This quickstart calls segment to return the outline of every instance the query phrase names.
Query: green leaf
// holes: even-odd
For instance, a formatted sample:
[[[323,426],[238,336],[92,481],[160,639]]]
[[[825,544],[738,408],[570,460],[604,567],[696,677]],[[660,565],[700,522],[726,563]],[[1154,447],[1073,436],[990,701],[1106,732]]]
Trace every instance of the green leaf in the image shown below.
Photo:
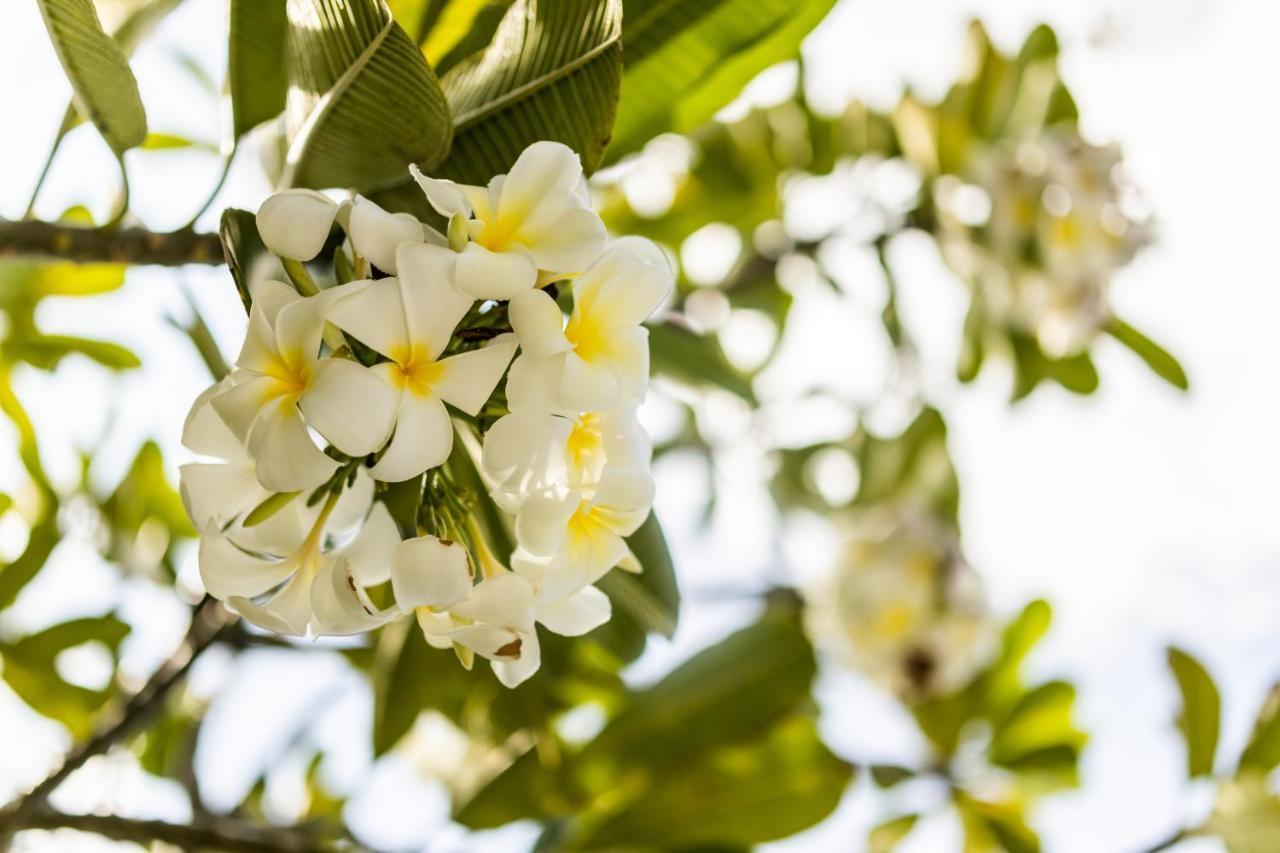
[[[38,334],[12,344],[12,350],[33,365],[42,369],[52,369],[66,356],[74,353],[82,355],[112,370],[124,370],[137,368],[142,364],[136,354],[124,347],[113,343],[67,336]]]
[[[673,636],[677,625],[680,598],[672,561],[662,530],[654,514],[650,513],[644,524],[627,539],[627,544],[643,569],[638,575],[617,568],[606,575],[596,584],[646,632],[656,632],[668,638]]]
[[[433,167],[448,152],[453,130],[449,109],[437,78],[416,45],[395,22],[382,0],[289,0],[285,52],[290,92],[287,111],[290,133],[284,185],[315,188],[348,187],[365,191],[404,181],[410,161]]]
[[[1184,651],[1171,647],[1167,651],[1168,664],[1177,682],[1181,697],[1182,705],[1177,722],[1187,748],[1187,770],[1190,777],[1212,775],[1220,724],[1220,697],[1215,684],[1203,666]]]
[[[620,0],[517,0],[504,15],[488,48],[456,65],[442,80],[455,121],[455,145],[437,172],[465,183],[484,184],[494,175],[506,172],[526,146],[543,139],[562,142],[578,153],[588,174],[598,165],[609,138],[618,102],[622,63],[620,38],[622,15]],[[424,168],[434,164],[415,157]]]
[[[1266,775],[1280,763],[1280,683],[1271,689],[1259,710],[1251,736],[1241,755],[1238,766],[1240,772],[1252,770]]]
[[[194,537],[196,533],[178,493],[169,482],[159,447],[151,440],[141,446],[130,467],[114,491],[102,504],[102,511],[110,521],[114,535],[134,537],[149,519],[158,522],[174,537]]]
[[[443,75],[469,57],[483,50],[490,44],[497,29],[511,4],[512,0],[498,0],[480,4],[466,30],[439,59],[434,65],[438,74]],[[444,30],[433,30],[431,38],[424,50],[430,60],[432,54],[433,44],[437,39],[437,33]]]
[[[288,85],[283,55],[287,22],[285,0],[231,0],[228,47],[227,86],[230,98],[233,139],[238,139],[258,125],[279,115],[284,110]]]
[[[714,336],[697,334],[682,326],[667,322],[647,326],[649,332],[650,350],[654,373],[665,374],[696,387],[717,387],[728,391],[753,404],[755,400],[750,379],[729,363],[718,341]]]
[[[37,0],[58,57],[71,84],[79,111],[91,121],[118,156],[143,142],[147,134],[145,113],[135,80],[124,51],[102,28],[91,0]]]
[[[871,766],[869,770],[873,780],[878,787],[889,788],[909,779],[916,778],[916,771],[902,766],[877,764]]]
[[[1118,318],[1113,318],[1106,327],[1106,331],[1119,342],[1139,356],[1156,374],[1175,387],[1185,391],[1189,389],[1189,380],[1184,370],[1175,357],[1129,324]]]
[[[87,736],[91,730],[94,713],[110,698],[113,689],[94,690],[66,682],[56,673],[55,660],[62,651],[90,642],[102,643],[115,656],[122,641],[129,631],[129,626],[113,615],[77,619],[62,623],[23,638],[14,643],[0,646],[4,680],[26,703],[39,713],[63,723],[77,739]]]
[[[980,801],[963,794],[957,794],[956,801],[967,836],[966,850],[978,850],[989,849],[1006,853],[1038,853],[1040,846],[1039,840],[1035,833],[1027,824],[1020,808],[1009,804]]]
[[[198,142],[182,136],[166,133],[148,133],[140,148],[147,150],[156,151],[186,149],[192,148],[210,151],[217,151],[216,147],[204,142]]]
[[[1073,785],[1077,783],[1077,764],[1080,750],[1087,738],[1073,723],[1075,688],[1066,682],[1051,681],[1039,685],[1023,695],[1003,719],[995,725],[989,752],[992,763],[1022,773],[1035,775],[1055,785]]]
[[[907,814],[886,821],[876,826],[869,832],[867,842],[869,853],[891,853],[904,838],[909,834],[916,824],[919,818],[918,814]]]
[[[248,211],[228,207],[222,214],[219,231],[225,258],[246,313],[250,310],[252,298],[249,288],[249,273],[255,260],[267,251],[257,229],[255,215]]]
[[[0,569],[0,612],[12,605],[22,590],[36,575],[43,566],[61,538],[56,519],[56,514],[49,512],[41,521],[32,527],[26,547],[20,555]]]
[[[852,776],[852,768],[832,754],[820,740],[813,721],[797,716],[778,726],[762,739],[718,750],[658,779],[645,791],[569,846],[581,849],[678,849],[703,845],[717,849],[743,847],[790,836],[822,821],[836,808]]]
[[[650,138],[667,131],[687,133],[703,123],[740,94],[747,82],[772,65],[797,56],[802,38],[818,24],[835,3],[831,0],[626,0],[622,32],[625,68],[618,121],[607,157],[610,161],[642,147]]]

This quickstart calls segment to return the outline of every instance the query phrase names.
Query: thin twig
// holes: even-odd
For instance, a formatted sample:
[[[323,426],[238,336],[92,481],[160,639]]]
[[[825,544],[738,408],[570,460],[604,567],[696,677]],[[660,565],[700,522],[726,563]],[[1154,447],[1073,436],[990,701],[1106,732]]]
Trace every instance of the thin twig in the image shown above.
[[[332,845],[325,844],[311,835],[294,829],[248,824],[239,820],[214,816],[197,817],[190,824],[175,824],[157,820],[142,820],[113,816],[64,814],[42,807],[24,819],[21,829],[68,829],[92,833],[118,841],[128,841],[147,846],[154,841],[162,841],[187,850],[208,849],[257,853],[275,853],[279,851],[306,851],[330,849]]]
[[[49,775],[26,795],[0,811],[0,848],[9,833],[29,825],[28,821],[43,809],[50,795],[71,775],[93,757],[102,754],[135,731],[158,713],[171,690],[180,683],[199,654],[216,640],[233,617],[217,600],[206,597],[193,613],[191,624],[183,641],[140,690],[101,726],[92,737],[72,750],[59,768]]]
[[[0,258],[18,258],[68,260],[78,262],[110,262],[172,266],[191,264],[221,265],[225,263],[219,238],[216,234],[202,233],[186,230],[164,233],[133,227],[113,229],[88,228],[31,220],[16,221],[0,219]]]

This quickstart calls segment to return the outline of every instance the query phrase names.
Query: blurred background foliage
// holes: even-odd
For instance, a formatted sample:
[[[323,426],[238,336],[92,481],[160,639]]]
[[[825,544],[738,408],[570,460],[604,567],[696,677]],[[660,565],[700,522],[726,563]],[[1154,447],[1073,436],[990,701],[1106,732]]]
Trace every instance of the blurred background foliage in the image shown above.
[[[852,101],[836,113],[809,105],[798,47],[835,2],[546,0],[230,0],[227,82],[210,84],[209,110],[224,90],[232,104],[221,153],[227,167],[251,139],[273,182],[371,192],[384,205],[422,212],[421,198],[402,179],[406,159],[464,181],[503,171],[528,141],[558,138],[580,152],[611,233],[646,235],[668,249],[680,270],[672,309],[650,328],[659,395],[683,417],[656,450],[700,456],[711,478],[723,449],[709,405],[726,401],[754,424],[778,419],[779,401],[761,381],[792,328],[791,307],[812,284],[841,295],[849,255],[870,260],[880,282],[851,301],[875,316],[892,351],[892,379],[869,403],[821,386],[803,390],[787,418],[825,404],[844,414],[832,434],[798,444],[755,430],[778,514],[820,513],[850,541],[829,588],[747,590],[762,601],[758,619],[639,689],[623,677],[651,637],[675,631],[681,596],[656,519],[631,540],[645,573],[612,573],[603,587],[616,604],[614,620],[581,640],[544,636],[542,671],[515,691],[502,688],[487,670],[466,672],[403,624],[319,652],[341,654],[375,697],[369,739],[375,757],[412,748],[428,721],[442,719],[467,756],[447,775],[456,821],[478,831],[529,819],[542,825],[537,850],[742,849],[798,833],[826,819],[852,784],[886,791],[884,814],[849,846],[891,851],[925,814],[955,810],[969,851],[1040,849],[1031,811],[1039,799],[1075,785],[1087,735],[1078,727],[1071,683],[1028,678],[1022,664],[1051,625],[1050,604],[1035,600],[1001,626],[962,550],[959,478],[947,450],[947,425],[921,382],[925,356],[900,316],[895,241],[927,237],[969,294],[960,350],[945,368],[966,382],[999,363],[1016,402],[1047,382],[1087,395],[1102,383],[1090,352],[1101,335],[1128,346],[1160,379],[1185,390],[1188,378],[1173,356],[1110,309],[1110,277],[1153,238],[1153,217],[1123,173],[1121,154],[1080,138],[1077,105],[1059,72],[1054,31],[1038,26],[1015,53],[997,51],[978,22],[969,26],[964,73],[936,102],[907,91],[891,110]],[[157,444],[146,442],[111,490],[96,488],[90,447],[77,482],[53,482],[42,468],[40,442],[10,379],[80,356],[111,372],[137,368],[138,357],[117,343],[42,333],[38,319],[45,299],[91,299],[123,285],[127,262],[177,263],[162,248],[192,230],[132,238],[126,179],[115,216],[98,228],[84,209],[68,210],[41,251],[28,251],[21,222],[2,223],[0,273],[0,402],[28,483],[0,499],[4,520],[21,528],[26,543],[0,570],[0,656],[4,683],[36,712],[65,725],[72,743],[125,748],[147,772],[181,784],[204,845],[234,848],[246,827],[281,829],[268,800],[269,767],[236,810],[215,816],[203,802],[193,759],[211,697],[180,687],[154,700],[148,725],[122,730],[118,719],[141,685],[115,667],[130,623],[112,611],[24,633],[6,616],[63,540],[87,541],[125,577],[146,577],[196,609],[200,596],[181,577],[194,535]],[[213,146],[148,129],[126,59],[181,0],[39,0],[76,94],[53,146],[84,119],[96,126],[125,168],[124,150]],[[1182,695],[1188,776],[1212,778],[1218,797],[1210,819],[1177,835],[1216,834],[1233,850],[1265,850],[1280,831],[1280,804],[1263,781],[1280,760],[1280,706],[1272,695],[1238,761],[1218,756],[1219,697],[1211,676],[1187,652],[1169,650],[1170,673]],[[926,763],[864,763],[834,754],[821,738],[812,681],[826,658],[895,694],[932,750]],[[344,824],[344,797],[325,787],[318,746],[305,767],[306,806],[268,847],[358,845]],[[774,105],[722,113],[754,78],[782,62],[796,69],[794,95]],[[256,257],[251,217],[223,217],[226,254],[241,291]],[[303,656],[317,651],[231,624],[206,640],[233,653],[265,647]],[[63,677],[60,660],[92,647],[109,672],[92,688]],[[179,325],[215,378],[226,366],[198,312]],[[66,824],[19,801],[0,815],[0,832]],[[172,829],[120,820],[98,830],[126,840],[183,838]],[[923,782],[934,796],[920,809],[896,811],[889,789]],[[754,330],[752,347],[733,346],[735,327]]]

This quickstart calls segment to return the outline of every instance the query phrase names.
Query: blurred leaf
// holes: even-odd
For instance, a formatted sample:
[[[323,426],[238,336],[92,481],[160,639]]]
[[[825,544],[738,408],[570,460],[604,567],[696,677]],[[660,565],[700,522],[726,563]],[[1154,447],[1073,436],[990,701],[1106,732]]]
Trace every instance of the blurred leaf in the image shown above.
[[[889,820],[874,827],[868,834],[867,845],[869,853],[891,853],[911,831],[919,819],[919,814],[907,814]]]
[[[672,561],[663,532],[655,514],[650,513],[643,525],[627,539],[628,546],[644,570],[637,575],[621,570],[610,571],[598,584],[616,605],[620,606],[647,631],[659,633],[670,639],[674,634],[678,619],[680,597]]]
[[[1196,835],[1206,834],[1216,836],[1221,839],[1229,853],[1268,853],[1275,849],[1276,838],[1280,838],[1280,800],[1267,789],[1265,778],[1259,775],[1250,775],[1243,778],[1226,782],[1219,787],[1215,808],[1203,827],[1195,831]]]
[[[876,764],[869,768],[871,776],[876,785],[883,788],[889,788],[916,776],[916,772],[910,768],[894,765]]]
[[[1280,684],[1276,684],[1269,692],[1258,712],[1254,727],[1249,740],[1242,753],[1239,761],[1238,772],[1257,771],[1263,774],[1270,773],[1280,762]]]
[[[227,72],[227,88],[231,102],[232,139],[237,140],[258,125],[279,115],[285,107],[288,82],[285,66],[284,50],[287,21],[285,0],[230,0]]]
[[[39,522],[32,526],[27,544],[23,553],[0,569],[0,611],[12,605],[21,591],[35,576],[44,565],[61,538],[55,514],[51,511]]]
[[[1189,380],[1181,365],[1173,356],[1149,338],[1122,320],[1114,317],[1106,327],[1106,331],[1118,341],[1138,355],[1156,374],[1175,387],[1185,391],[1189,389]]]
[[[1184,651],[1171,647],[1167,651],[1168,664],[1178,684],[1182,705],[1178,718],[1178,725],[1187,748],[1187,770],[1190,777],[1212,775],[1220,724],[1220,696],[1212,679],[1202,665]]]
[[[655,374],[665,374],[696,387],[716,387],[730,392],[753,404],[755,399],[749,379],[730,365],[717,339],[711,335],[700,335],[671,322],[648,325],[650,353]]]
[[[222,214],[219,232],[226,260],[246,313],[250,310],[252,298],[249,288],[249,273],[256,258],[266,253],[266,248],[257,230],[255,215],[251,212],[234,208],[226,208]]]
[[[570,845],[579,849],[685,848],[706,845],[716,848],[748,846],[789,836],[822,821],[834,810],[852,776],[852,768],[832,754],[818,737],[813,721],[797,716],[778,726],[761,739],[720,749],[685,765],[680,771],[658,779],[641,797],[619,809]]]
[[[1073,723],[1075,688],[1066,682],[1051,681],[1039,685],[1024,694],[1004,718],[996,723],[989,752],[992,763],[1026,774],[1031,774],[1056,784],[1077,785],[1077,765],[1080,749],[1087,738]]]
[[[947,427],[940,413],[934,408],[924,408],[900,435],[884,438],[867,434],[857,447],[856,460],[860,476],[854,505],[868,507],[898,501],[926,505],[936,510],[940,516],[956,522],[959,504],[959,488],[957,476],[947,448]]]
[[[282,509],[291,501],[301,493],[299,492],[283,492],[270,495],[255,507],[246,515],[241,523],[241,527],[248,528],[256,526],[266,521]]]
[[[216,152],[217,147],[205,142],[197,142],[185,137],[173,134],[163,133],[148,133],[141,147],[146,150],[156,151],[161,150],[169,150],[193,148]]]
[[[56,52],[73,89],[79,111],[91,121],[117,156],[143,142],[146,136],[146,118],[136,82],[124,51],[102,28],[91,0],[37,0]]]
[[[662,0],[625,0],[622,35],[625,67],[618,121],[607,157],[611,161],[642,147],[650,138],[667,131],[689,132],[739,95],[743,85],[766,67],[797,54],[800,40],[829,10],[834,0],[689,0],[675,4]]]
[[[94,714],[111,696],[112,688],[93,690],[66,682],[56,673],[55,660],[61,652],[89,642],[97,642],[106,646],[114,657],[130,627],[114,616],[79,618],[62,623],[23,638],[14,643],[0,645],[4,680],[27,704],[39,713],[63,723],[77,740],[90,734]]]
[[[524,148],[538,140],[563,142],[578,153],[588,174],[597,166],[609,138],[617,104],[621,72],[620,28],[622,12],[619,0],[517,0],[505,14],[488,48],[453,67],[441,80],[454,116],[456,141],[449,156],[437,169],[442,175],[465,183],[486,184],[491,176],[507,172]],[[415,158],[425,169],[434,163]]]
[[[122,346],[113,343],[60,335],[49,335],[39,334],[17,341],[9,341],[9,354],[15,354],[36,367],[50,371],[67,355],[80,354],[108,368],[115,370],[133,369],[141,366],[141,361],[133,352]]]
[[[416,45],[395,22],[382,0],[293,0],[289,3],[285,53],[290,91],[288,102],[289,149],[283,185],[303,187],[350,187],[366,191],[404,180],[409,161],[432,167],[448,152],[453,129],[447,102],[435,75]]]
[[[151,440],[141,446],[130,467],[115,490],[101,505],[102,512],[110,522],[111,535],[127,549],[147,521],[155,521],[162,525],[171,538],[189,538],[197,535],[178,493],[169,482],[159,447]]]
[[[1008,804],[984,802],[958,792],[956,801],[966,832],[966,851],[1002,851],[1006,853],[1039,853],[1040,844],[1035,832],[1028,826],[1020,809]]]

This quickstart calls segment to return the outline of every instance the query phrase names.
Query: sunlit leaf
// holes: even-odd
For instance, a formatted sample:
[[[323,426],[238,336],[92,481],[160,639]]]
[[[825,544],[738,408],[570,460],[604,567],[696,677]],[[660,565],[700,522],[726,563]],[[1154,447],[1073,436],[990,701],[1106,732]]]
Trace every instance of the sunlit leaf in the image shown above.
[[[1178,718],[1178,726],[1183,736],[1187,751],[1187,772],[1192,777],[1212,774],[1220,727],[1220,697],[1214,682],[1202,665],[1184,651],[1171,647],[1167,651],[1168,664],[1177,682],[1182,703]]]
[[[1269,692],[1258,712],[1254,727],[1249,740],[1241,755],[1238,766],[1240,771],[1253,770],[1264,774],[1268,773],[1280,763],[1280,685],[1276,685]]]
[[[1149,338],[1127,323],[1117,318],[1113,318],[1106,327],[1106,331],[1113,337],[1140,357],[1156,374],[1175,387],[1185,391],[1189,388],[1189,380],[1183,368],[1173,356]]]
[[[230,6],[227,75],[227,87],[231,102],[232,135],[237,139],[258,125],[279,115],[284,109],[288,84],[284,60],[284,49],[286,26],[286,0],[231,0]]]
[[[911,831],[917,823],[919,816],[915,814],[907,814],[886,821],[872,828],[868,835],[867,844],[869,853],[891,853]]]
[[[683,382],[700,388],[715,387],[728,391],[750,402],[755,401],[750,379],[732,366],[728,361],[719,343],[714,336],[698,334],[682,326],[667,322],[649,325],[650,354],[655,374],[668,375]]]
[[[620,569],[614,570],[601,579],[598,586],[609,595],[616,608],[621,608],[646,631],[659,633],[669,638],[674,634],[678,618],[680,598],[672,561],[663,533],[655,515],[651,513],[641,527],[627,539],[628,545],[643,569],[638,575]]]
[[[404,180],[410,161],[431,167],[448,152],[453,126],[441,86],[415,43],[397,25],[382,0],[289,0],[285,53],[289,84],[287,111],[289,122],[289,148],[282,182],[289,187],[350,187],[369,190]]]
[[[119,155],[143,142],[147,135],[146,118],[136,82],[124,51],[102,28],[92,2],[88,0],[37,0],[59,59],[74,91],[79,111],[93,123],[110,147]]]

